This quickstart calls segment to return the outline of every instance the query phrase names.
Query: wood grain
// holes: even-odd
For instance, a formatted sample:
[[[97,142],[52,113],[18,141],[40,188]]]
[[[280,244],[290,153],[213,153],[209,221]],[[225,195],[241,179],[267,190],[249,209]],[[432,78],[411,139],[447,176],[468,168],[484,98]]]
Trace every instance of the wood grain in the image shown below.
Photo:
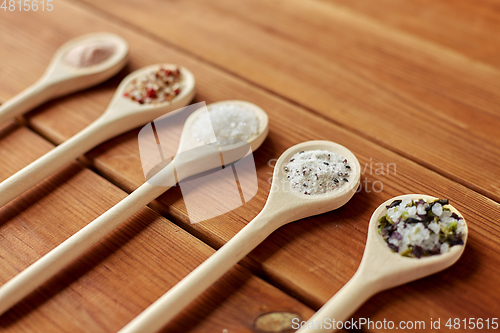
[[[148,208],[144,208],[125,224],[96,245],[78,260],[53,278],[0,318],[0,331],[6,332],[116,332],[215,251]],[[126,194],[94,173],[74,163],[26,193],[0,210],[0,283],[4,283],[123,198]],[[188,307],[186,311],[165,328],[165,332],[222,332],[224,328],[231,332],[255,332],[252,328],[256,318],[268,312],[292,312],[305,319],[312,314],[312,310],[253,275],[246,269],[237,266]],[[50,149],[52,145],[27,129],[11,124],[0,130],[0,151],[4,162],[0,166],[0,179],[4,179],[28,162]]]
[[[246,99],[257,104],[269,112],[270,120],[270,136],[255,155],[259,182],[259,192],[248,204],[220,217],[194,225],[189,224],[179,188],[170,191],[152,206],[197,237],[214,247],[220,247],[262,208],[270,187],[268,182],[274,161],[285,149],[296,143],[312,139],[327,139],[343,144],[355,153],[364,169],[364,188],[347,205],[337,211],[301,221],[281,228],[250,255],[242,264],[289,293],[316,309],[348,280],[359,263],[366,238],[367,223],[372,211],[381,203],[392,196],[417,192],[449,198],[465,217],[470,227],[470,238],[463,258],[453,267],[432,277],[378,295],[355,314],[360,317],[369,317],[373,320],[427,320],[431,318],[478,317],[493,317],[499,310],[500,298],[490,290],[496,290],[499,259],[497,253],[500,247],[498,215],[500,211],[499,204],[400,155],[375,143],[332,122],[330,118],[297,105],[268,91],[251,83],[253,75],[265,75],[249,71],[241,79],[201,60],[125,27],[120,20],[110,24],[108,14],[101,14],[83,6],[62,3],[59,7],[60,20],[48,21],[43,17],[30,16],[24,28],[28,37],[43,23],[49,31],[64,31],[60,36],[32,41],[32,48],[41,53],[50,53],[64,40],[85,32],[107,30],[121,34],[130,42],[132,56],[130,70],[152,63],[166,61],[179,63],[191,69],[197,78],[197,100],[209,102],[232,98]],[[55,142],[60,142],[73,134],[98,116],[108,102],[119,77],[101,86],[47,105],[29,115],[30,126]],[[103,145],[88,154],[89,162],[104,176],[128,191],[132,190],[144,180],[137,148],[137,132],[130,132]],[[30,64],[34,72],[28,76],[19,78],[16,84],[20,87],[34,80],[43,67]],[[374,91],[365,97],[387,101],[385,94]],[[452,152],[444,154],[459,167],[464,167]],[[240,57],[227,58],[228,66],[244,62]],[[317,103],[326,105],[330,96],[324,91]],[[384,188],[377,194],[371,186],[379,180]],[[373,126],[380,126],[385,117],[379,118],[373,114]],[[479,169],[474,177],[488,177],[488,170]],[[385,167],[382,172],[376,163],[395,165],[395,169]],[[7,95],[8,88],[0,84],[0,96]],[[347,117],[357,112],[347,109],[342,111]],[[16,66],[15,52],[7,58]],[[480,153],[486,156],[491,152],[486,149]],[[10,44],[22,45],[31,39],[24,41]],[[279,63],[268,59],[277,69]],[[1,28],[9,29],[7,24]]]
[[[390,27],[425,39],[454,50],[471,58],[494,66],[498,68],[500,64],[498,53],[500,46],[500,37],[497,32],[500,28],[500,4],[496,0],[474,1],[461,0],[455,1],[445,0],[431,1],[427,0],[399,1],[385,0],[376,2],[360,0],[326,0],[326,2],[347,7],[357,12],[377,20]]]
[[[260,85],[394,151],[498,201],[500,194],[495,177],[500,171],[500,137],[495,133],[500,121],[497,106],[500,101],[500,69],[450,49],[384,25],[335,4],[315,1],[271,1],[255,0],[236,2],[228,0],[206,1],[170,1],[156,2],[83,0],[114,16],[131,23],[165,41],[256,84]],[[483,171],[479,177],[470,159],[482,165]],[[168,21],[164,19],[164,12],[172,13]],[[483,47],[490,47],[488,43],[482,43]]]

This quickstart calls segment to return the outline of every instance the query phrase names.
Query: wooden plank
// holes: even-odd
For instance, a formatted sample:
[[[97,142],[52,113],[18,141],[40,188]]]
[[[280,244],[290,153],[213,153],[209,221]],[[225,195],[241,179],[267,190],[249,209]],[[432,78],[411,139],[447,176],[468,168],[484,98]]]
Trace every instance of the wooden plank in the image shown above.
[[[95,246],[76,262],[45,284],[0,318],[0,331],[5,332],[115,332],[126,324],[215,251],[148,208],[144,209]],[[4,283],[123,198],[126,194],[92,172],[74,163],[0,210],[0,283]],[[225,329],[231,332],[255,332],[252,328],[257,317],[269,312],[293,312],[305,319],[312,314],[312,310],[253,275],[246,269],[236,266],[165,328],[165,332],[221,332]],[[0,180],[4,179],[30,161],[53,147],[49,143],[25,128],[12,124],[0,130],[0,150],[3,162],[0,166]]]
[[[364,188],[350,203],[340,210],[288,225],[274,234],[242,263],[316,309],[342,286],[354,272],[360,260],[366,235],[367,223],[372,211],[385,200],[401,193],[418,192],[450,198],[465,216],[471,228],[470,242],[464,256],[458,264],[440,274],[377,296],[358,312],[356,316],[371,316],[372,320],[387,318],[393,320],[429,320],[430,316],[434,318],[494,316],[500,303],[497,295],[491,295],[499,278],[493,273],[500,262],[497,253],[500,246],[498,215],[500,207],[497,203],[414,163],[301,108],[236,77],[228,74],[186,54],[151,40],[120,25],[104,22],[77,6],[72,6],[62,3],[59,8],[62,22],[56,21],[47,22],[35,17],[23,28],[30,30],[42,23],[52,31],[64,30],[68,38],[80,33],[79,29],[71,30],[64,19],[69,17],[75,26],[91,26],[95,31],[104,30],[120,33],[131,43],[131,70],[152,63],[168,60],[184,65],[192,70],[197,78],[198,99],[210,102],[232,98],[240,98],[255,102],[270,113],[270,136],[255,155],[259,181],[259,192],[248,204],[220,217],[191,226],[186,220],[185,209],[179,190],[175,188],[162,197],[155,206],[193,234],[215,247],[219,247],[233,235],[262,208],[269,189],[268,177],[273,170],[269,163],[290,145],[310,139],[327,139],[346,145],[357,155],[363,167],[367,166],[363,176]],[[110,86],[105,85],[43,107],[29,116],[31,126],[52,139],[64,139],[87,124],[74,120],[84,116],[94,120],[112,96]],[[101,146],[88,155],[101,173],[127,190],[131,190],[143,181],[136,141],[137,132],[131,132]],[[41,51],[56,47],[40,39],[34,47]],[[395,163],[397,170],[384,168],[382,172],[376,163]],[[375,194],[372,187],[375,181],[383,182],[383,191]],[[466,290],[474,289],[475,298],[472,304]],[[401,306],[401,299],[413,305],[409,308]],[[64,126],[66,119],[75,123],[74,127]],[[461,307],[450,306],[450,299]]]
[[[138,27],[175,46],[304,106],[345,127],[444,175],[498,201],[500,192],[495,184],[500,164],[500,136],[495,134],[500,121],[497,108],[500,98],[500,70],[448,48],[391,28],[337,5],[313,1],[269,1],[255,0],[236,2],[228,0],[176,2],[101,1],[83,0],[88,3]],[[479,177],[471,160],[482,165],[483,172]],[[165,21],[165,13],[169,13],[169,19]]]
[[[498,68],[500,64],[498,53],[500,46],[500,37],[498,33],[500,26],[500,6],[498,1],[482,0],[475,1],[459,0],[441,0],[435,1],[423,0],[401,1],[384,0],[380,1],[346,0],[326,0],[325,2],[349,8],[379,21],[393,29],[410,33],[438,44],[457,51],[469,57],[494,66]]]

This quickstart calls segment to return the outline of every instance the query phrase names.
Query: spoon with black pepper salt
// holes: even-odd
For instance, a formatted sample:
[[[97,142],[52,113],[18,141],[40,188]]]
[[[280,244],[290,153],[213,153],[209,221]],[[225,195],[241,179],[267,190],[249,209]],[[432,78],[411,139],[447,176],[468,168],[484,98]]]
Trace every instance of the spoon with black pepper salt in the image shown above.
[[[45,72],[39,80],[0,106],[0,125],[8,120],[25,113],[47,101],[70,93],[90,87],[106,80],[120,71],[127,64],[128,45],[124,39],[112,33],[95,33],[81,36],[67,42],[57,50]]]
[[[114,137],[153,120],[165,114],[172,116],[183,107],[189,104],[194,96],[195,79],[192,73],[185,68],[170,64],[159,64],[144,67],[131,73],[122,80],[105,112],[91,124],[75,135],[35,161],[7,179],[0,183],[0,208],[69,163],[98,145]],[[167,94],[163,91],[153,94],[144,85],[136,86],[146,78],[159,72],[166,77],[174,76],[178,77],[175,91],[169,89]]]
[[[445,200],[442,201],[432,196],[416,194],[409,194],[393,198],[380,205],[375,211],[370,219],[366,247],[359,267],[352,278],[299,329],[296,333],[317,332],[332,332],[336,329],[323,324],[327,323],[326,319],[343,322],[372,296],[381,291],[388,289],[434,274],[451,266],[459,259],[464,250],[468,234],[468,228],[461,214]],[[405,252],[398,253],[393,245],[385,240],[380,232],[382,223],[390,208],[394,209],[403,202],[410,200],[415,201],[422,199],[432,203],[436,202],[445,207],[453,218],[448,220],[458,219],[462,221],[462,230],[459,235],[459,239],[450,239],[451,243],[456,246],[446,247],[444,253],[428,253],[434,255],[422,256],[422,248],[417,251],[413,250],[414,257],[408,257]],[[425,216],[420,213],[418,220],[422,222]],[[435,231],[440,232],[438,227]]]
[[[321,214],[341,207],[350,200],[358,188],[360,177],[360,168],[358,160],[348,149],[336,143],[325,141],[309,141],[294,146],[285,151],[276,163],[273,175],[273,186],[263,210],[238,233],[214,254],[122,329],[119,333],[144,332],[153,332],[159,330],[170,321],[195,299],[264,240],[273,232],[285,224],[311,216]],[[311,171],[305,175],[297,176],[293,172],[292,167],[297,160],[301,160],[312,169],[316,168],[322,173],[322,180],[325,184],[314,181],[314,176]],[[350,168],[349,181],[345,181],[339,186],[329,179],[324,174],[337,172],[344,169],[347,164]],[[301,181],[309,180],[307,194],[302,190],[294,189],[290,177],[301,177]],[[325,169],[319,170],[318,163],[324,160],[330,160],[332,165]],[[327,190],[321,188],[320,184],[328,186]],[[341,160],[333,157],[343,156]],[[328,156],[329,151],[332,155]]]

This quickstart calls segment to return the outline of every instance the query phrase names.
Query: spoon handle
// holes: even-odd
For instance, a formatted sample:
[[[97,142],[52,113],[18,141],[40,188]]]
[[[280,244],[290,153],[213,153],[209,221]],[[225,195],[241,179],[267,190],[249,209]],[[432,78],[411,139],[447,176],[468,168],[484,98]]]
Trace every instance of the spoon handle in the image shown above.
[[[92,124],[71,138],[30,164],[7,179],[0,183],[0,208],[20,195],[69,163],[92,148],[113,136],[116,130],[105,121],[101,121],[101,117]]]
[[[147,332],[156,332],[169,322],[189,304],[243,258],[277,228],[275,225],[270,223],[274,217],[267,214],[263,210],[261,213],[215,253],[162,296],[138,316],[122,329],[118,333]]]
[[[18,302],[56,274],[62,269],[76,259],[86,251],[134,214],[168,189],[169,187],[154,186],[146,182],[124,199],[47,254],[13,278],[0,287],[0,315]],[[165,178],[175,179],[172,164],[165,167],[161,172]]]
[[[366,281],[366,277],[358,271],[350,280],[307,321],[296,333],[324,332],[323,333],[337,331],[336,322],[343,322],[349,319],[352,314],[366,301],[377,292],[376,287],[371,283]]]
[[[0,107],[0,125],[11,119],[28,111],[45,102],[51,98],[51,95],[48,88],[49,86],[45,79],[42,78],[15,96],[4,103]]]

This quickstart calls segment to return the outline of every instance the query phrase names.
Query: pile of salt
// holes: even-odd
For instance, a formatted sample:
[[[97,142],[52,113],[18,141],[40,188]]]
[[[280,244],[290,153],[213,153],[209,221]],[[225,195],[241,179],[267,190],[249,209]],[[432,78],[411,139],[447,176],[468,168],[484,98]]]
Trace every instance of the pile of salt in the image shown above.
[[[259,119],[254,111],[250,108],[240,104],[228,102],[229,103],[219,103],[208,106],[208,112],[201,113],[193,123],[191,128],[191,132],[196,140],[201,143],[206,144],[217,141],[222,145],[226,145],[239,140],[247,141],[253,136],[258,134],[259,126]]]
[[[299,152],[293,155],[285,167],[285,170],[292,189],[307,195],[313,195],[320,194],[335,190],[348,181],[349,175],[351,168],[348,164],[346,159],[338,154],[324,150],[312,150]]]
[[[115,45],[108,42],[100,41],[98,42],[91,42],[82,44],[75,47],[68,51],[64,58],[65,62],[72,67],[83,68],[97,65],[105,61],[115,53],[116,49]]]

